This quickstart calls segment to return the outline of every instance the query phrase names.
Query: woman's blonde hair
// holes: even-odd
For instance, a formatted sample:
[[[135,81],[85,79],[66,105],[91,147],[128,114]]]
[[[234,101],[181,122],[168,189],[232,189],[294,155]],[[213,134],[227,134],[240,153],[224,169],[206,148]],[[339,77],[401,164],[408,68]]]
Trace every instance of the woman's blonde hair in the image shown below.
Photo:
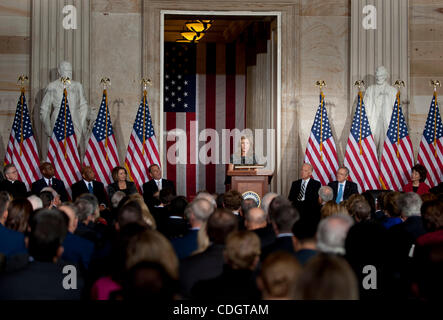
[[[147,230],[133,237],[129,242],[126,251],[126,262],[125,266],[127,270],[142,261],[158,263],[162,265],[170,276],[174,279],[178,279],[179,273],[179,262],[175,252],[171,244],[167,238],[157,231],[153,230]]]
[[[135,193],[130,195],[128,200],[125,203],[125,204],[129,202],[134,201],[140,206],[142,214],[143,219],[145,223],[155,230],[157,228],[156,223],[156,222],[149,209],[144,201],[143,197],[139,193]]]

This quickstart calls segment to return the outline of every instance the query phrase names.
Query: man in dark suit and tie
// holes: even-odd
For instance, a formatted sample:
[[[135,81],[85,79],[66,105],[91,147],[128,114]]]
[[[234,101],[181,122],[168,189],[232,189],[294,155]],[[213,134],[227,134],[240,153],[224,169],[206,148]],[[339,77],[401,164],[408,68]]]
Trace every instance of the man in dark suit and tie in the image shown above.
[[[96,176],[93,170],[90,166],[84,166],[81,171],[82,180],[78,181],[71,186],[73,202],[82,194],[87,193],[91,193],[95,195],[100,205],[107,206],[108,203],[103,183],[95,180]]]
[[[349,177],[349,172],[348,168],[344,167],[340,167],[337,172],[337,181],[333,181],[328,184],[333,190],[334,197],[333,199],[338,203],[348,199],[352,194],[358,194],[358,189],[357,184],[351,181],[347,181],[348,175]]]
[[[154,164],[149,167],[149,172],[152,179],[147,182],[143,184],[142,189],[143,187],[143,194],[144,200],[147,205],[150,209],[159,204],[159,191],[163,189],[170,188],[173,194],[175,195],[175,191],[174,184],[172,181],[166,179],[162,179],[162,172],[160,168],[157,164]]]
[[[22,182],[18,180],[18,173],[15,165],[11,164],[7,164],[4,168],[3,172],[4,172],[5,179],[0,182],[0,191],[6,191],[11,194],[13,198],[24,198],[27,196],[27,192],[26,185]]]
[[[300,173],[301,179],[294,181],[292,184],[288,198],[292,203],[296,207],[297,202],[309,202],[316,203],[318,200],[318,191],[321,187],[321,183],[311,177],[313,170],[312,165],[308,163],[303,163]]]
[[[49,186],[53,188],[60,196],[60,201],[64,202],[68,200],[68,195],[63,182],[60,180],[54,177],[54,168],[52,164],[48,162],[43,162],[40,167],[40,170],[43,176],[44,177],[38,180],[33,183],[31,189],[31,193],[39,196],[42,189]]]

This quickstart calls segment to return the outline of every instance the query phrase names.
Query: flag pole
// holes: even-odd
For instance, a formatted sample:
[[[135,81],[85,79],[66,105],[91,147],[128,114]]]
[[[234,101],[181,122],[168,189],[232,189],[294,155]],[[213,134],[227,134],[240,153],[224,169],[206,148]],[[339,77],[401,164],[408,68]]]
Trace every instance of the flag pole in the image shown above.
[[[361,87],[364,87],[364,83],[365,84],[363,80],[359,80],[354,83],[354,86],[357,86],[359,91],[358,94],[358,104],[360,107],[359,114],[360,112],[360,119],[359,124],[360,122],[359,139],[359,143],[360,155],[362,155],[363,154],[362,149],[362,105],[363,101]]]
[[[435,107],[434,122],[434,153],[436,158],[437,156],[437,137],[436,139],[437,133],[437,108],[438,104],[437,97],[437,87],[440,87],[441,85],[441,84],[439,80],[430,80],[431,84],[434,88]]]
[[[25,89],[24,85],[25,81],[28,81],[28,76],[22,75],[20,75],[18,79],[18,82],[20,82],[20,89],[21,93],[20,98],[21,111],[21,115],[20,126],[21,126],[20,131],[20,156],[22,156],[23,133],[23,123],[24,105],[24,101]]]
[[[146,135],[145,131],[146,125],[146,109],[147,91],[147,87],[148,85],[152,85],[151,80],[149,79],[142,78],[141,82],[143,85],[143,142],[142,155],[144,155],[145,147]]]
[[[64,91],[64,156],[66,160],[67,158],[67,148],[66,150],[67,140],[66,138],[67,134],[67,96],[66,83],[70,83],[70,81],[69,77],[62,77],[61,80],[63,84]]]
[[[400,137],[399,139],[400,131],[399,125],[400,105],[400,87],[404,87],[405,85],[404,81],[402,80],[396,80],[394,84],[398,89],[397,96],[396,94],[397,106],[397,153],[396,151],[397,158],[400,158],[399,152],[400,144]]]
[[[320,93],[320,117],[321,115],[320,124],[320,161],[323,161],[323,133],[323,117],[324,99],[324,95],[321,88],[326,87],[326,84],[324,80],[318,80],[315,85],[318,87],[319,87]]]
[[[105,156],[106,162],[108,159],[108,113],[108,108],[107,91],[107,87],[108,83],[110,86],[111,82],[109,78],[102,78],[100,82],[103,86],[103,93],[105,97],[105,150],[106,154]]]

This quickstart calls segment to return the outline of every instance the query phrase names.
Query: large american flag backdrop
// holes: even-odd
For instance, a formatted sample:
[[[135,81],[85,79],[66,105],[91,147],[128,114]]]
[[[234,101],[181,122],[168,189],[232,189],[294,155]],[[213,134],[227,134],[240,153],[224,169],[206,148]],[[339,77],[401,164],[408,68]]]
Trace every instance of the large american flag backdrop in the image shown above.
[[[413,165],[414,157],[412,144],[409,136],[407,127],[400,103],[400,92],[398,92],[395,102],[382,153],[380,168],[380,175],[383,188],[398,191],[410,181],[411,169]]]
[[[437,101],[437,94],[435,90],[431,104],[425,127],[421,141],[417,161],[426,167],[428,171],[427,182],[429,186],[434,187],[443,181],[443,127],[440,113]]]
[[[19,180],[25,183],[25,184],[29,191],[31,183],[41,178],[39,167],[40,164],[38,152],[36,143],[26,102],[24,90],[22,90],[17,106],[15,115],[7,148],[4,162],[7,164],[11,163],[16,166],[19,176]]]
[[[349,136],[345,154],[344,165],[350,170],[350,174],[351,181],[357,183],[360,192],[368,190],[380,189],[379,174],[379,168],[375,143],[372,134],[367,117],[363,100],[362,93],[358,92],[358,101]]]
[[[59,113],[56,120],[52,135],[50,139],[47,157],[47,160],[53,164],[56,178],[57,178],[64,182],[67,191],[71,196],[71,190],[70,186],[81,178],[80,170],[81,170],[76,138],[68,102],[66,88],[64,92]]]
[[[177,194],[185,195],[191,197],[201,190],[220,193],[225,192],[225,178],[227,165],[222,163],[225,159],[221,159],[224,154],[228,157],[233,151],[232,141],[228,140],[229,150],[222,153],[221,143],[222,129],[236,129],[243,130],[245,126],[246,78],[245,46],[242,42],[234,43],[213,43],[187,44],[165,43],[164,105],[166,128],[168,133],[177,128],[186,133],[186,152],[182,154],[177,153],[179,136],[175,138],[171,135],[166,144],[166,174],[168,178],[176,182]],[[215,129],[219,137],[215,144],[217,149],[203,147],[208,143],[214,143],[214,137],[201,136],[199,142],[199,136],[202,130],[207,128]],[[168,161],[168,154],[177,156],[177,162]]]

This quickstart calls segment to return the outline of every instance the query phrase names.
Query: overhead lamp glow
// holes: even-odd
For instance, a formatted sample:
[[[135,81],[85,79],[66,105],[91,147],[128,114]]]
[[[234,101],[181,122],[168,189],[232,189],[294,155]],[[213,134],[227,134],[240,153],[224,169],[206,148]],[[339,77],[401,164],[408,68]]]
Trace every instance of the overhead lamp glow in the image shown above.
[[[201,20],[196,20],[198,21],[189,22],[185,24],[188,29],[190,30],[198,33],[207,31],[212,25],[210,22],[210,20],[204,20],[209,22],[204,22]]]
[[[183,43],[191,43],[192,41],[185,39],[178,39],[174,42]]]
[[[193,42],[200,40],[204,35],[204,33],[194,32],[190,31],[186,32],[187,31],[179,33],[186,39]]]

